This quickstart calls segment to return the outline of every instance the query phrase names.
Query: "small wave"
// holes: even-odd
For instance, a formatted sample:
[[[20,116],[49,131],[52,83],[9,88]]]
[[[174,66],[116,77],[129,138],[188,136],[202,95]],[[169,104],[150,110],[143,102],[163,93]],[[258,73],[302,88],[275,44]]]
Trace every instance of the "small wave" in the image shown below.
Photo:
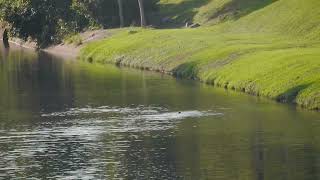
[[[195,118],[199,117],[212,116],[223,115],[223,113],[220,113],[208,111],[199,111],[195,110],[187,111],[171,112],[165,108],[148,106],[148,107],[141,106],[135,107],[123,107],[125,108],[116,107],[103,106],[94,108],[93,107],[79,108],[72,108],[66,111],[62,112],[56,112],[40,115],[43,117],[54,117],[77,116],[85,115],[108,114],[112,114],[121,115],[126,115],[125,119],[134,119],[157,120],[178,120],[188,118]]]
[[[104,106],[98,107],[73,108],[63,112],[55,112],[47,114],[42,114],[43,119],[38,126],[34,126],[23,129],[13,129],[9,131],[2,132],[0,139],[0,144],[4,147],[13,147],[2,153],[0,151],[0,171],[8,172],[14,174],[25,172],[27,168],[34,168],[39,169],[43,164],[41,160],[50,157],[50,166],[54,168],[62,168],[61,164],[63,164],[63,175],[59,174],[50,174],[55,179],[76,179],[79,177],[87,177],[91,180],[91,175],[105,171],[105,167],[111,165],[124,170],[126,167],[121,160],[129,153],[141,153],[145,150],[139,148],[132,150],[132,147],[139,146],[139,142],[144,140],[145,136],[156,138],[160,141],[166,141],[165,136],[172,136],[177,125],[186,118],[196,118],[216,116],[220,116],[224,114],[211,111],[199,111],[195,110],[185,111],[171,111],[165,108],[149,106],[124,107],[114,107]],[[22,158],[29,164],[17,164],[16,161]],[[62,121],[51,121],[51,119],[58,119],[63,116]],[[153,133],[159,131],[166,131],[170,129],[170,132],[160,133]],[[65,168],[67,162],[77,162],[69,165]],[[79,164],[78,162],[91,161],[85,164]],[[165,149],[166,145],[159,148]],[[107,159],[105,155],[110,155]],[[57,156],[61,154],[65,156]]]
[[[195,118],[200,117],[211,116],[224,115],[221,113],[214,113],[206,111],[184,111],[180,112],[170,112],[155,114],[147,115],[143,115],[140,117],[145,119],[162,120],[170,120],[168,119],[174,120],[178,120],[188,118]]]
[[[157,113],[160,111],[166,111],[168,110],[164,108],[154,107],[147,107],[141,106],[133,108],[127,107],[122,108],[118,107],[100,106],[102,107],[92,108],[94,107],[78,108],[72,108],[66,111],[62,112],[56,112],[44,114],[41,114],[42,117],[56,117],[75,116],[89,114],[104,114],[108,113],[123,114],[133,114],[137,113],[148,114],[152,114]]]
[[[128,132],[136,132],[162,130],[170,129],[174,127],[181,120],[189,118],[197,118],[215,116],[221,116],[224,114],[211,111],[200,111],[196,110],[184,111],[176,111],[170,112],[167,108],[149,106],[127,107],[122,108],[116,107],[103,106],[94,108],[90,107],[84,108],[72,108],[67,111],[63,112],[56,112],[48,114],[43,114],[42,117],[62,117],[71,116],[71,120],[73,119],[78,126],[88,127],[94,125],[100,127],[104,127],[104,129],[111,133]],[[81,134],[78,127],[77,129],[69,129],[68,131],[77,134]],[[83,129],[80,131],[89,133],[96,132],[91,129],[87,131]],[[97,127],[93,128],[97,130]],[[71,127],[75,128],[75,126]]]

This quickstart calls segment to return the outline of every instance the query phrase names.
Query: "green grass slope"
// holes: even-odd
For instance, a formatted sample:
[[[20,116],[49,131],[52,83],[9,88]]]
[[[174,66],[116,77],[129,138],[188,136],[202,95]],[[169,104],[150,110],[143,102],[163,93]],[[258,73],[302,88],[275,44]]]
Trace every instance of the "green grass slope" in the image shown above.
[[[112,63],[153,70],[170,72],[177,76],[198,79],[206,83],[252,94],[271,98],[283,102],[297,103],[301,106],[311,109],[320,109],[320,0],[279,0],[275,1],[263,0],[208,0],[204,3],[198,4],[200,0],[160,0],[162,4],[177,4],[190,3],[186,7],[194,6],[192,18],[203,22],[208,25],[213,22],[218,22],[215,16],[212,16],[213,10],[218,7],[234,7],[231,11],[229,9],[221,11],[220,15],[232,11],[235,15],[221,23],[196,29],[168,29],[164,30],[142,29],[122,29],[113,37],[87,45],[81,52],[80,58],[91,62],[106,63]],[[187,13],[181,12],[180,17],[192,17]],[[174,11],[169,9],[166,13],[170,14]]]
[[[183,25],[187,21],[201,24],[202,25],[211,25],[215,24],[229,20],[233,20],[239,18],[248,14],[251,12],[261,8],[275,1],[276,0],[160,0],[158,4],[160,8],[159,16],[162,17],[169,18],[173,24],[179,25]]]

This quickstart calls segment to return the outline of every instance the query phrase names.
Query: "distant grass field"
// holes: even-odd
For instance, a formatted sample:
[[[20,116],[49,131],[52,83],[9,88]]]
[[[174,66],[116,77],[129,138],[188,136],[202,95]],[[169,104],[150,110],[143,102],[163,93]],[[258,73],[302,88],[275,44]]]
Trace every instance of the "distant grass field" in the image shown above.
[[[320,1],[316,0],[233,0],[160,0],[162,8],[168,7],[160,12],[181,21],[187,19],[203,24],[203,27],[195,29],[165,29],[161,30],[133,28],[123,29],[110,38],[96,42],[91,43],[82,49],[80,58],[91,62],[120,64],[139,68],[169,72],[177,76],[188,78],[198,79],[206,83],[252,94],[271,98],[283,102],[296,103],[301,106],[311,109],[320,109]]]

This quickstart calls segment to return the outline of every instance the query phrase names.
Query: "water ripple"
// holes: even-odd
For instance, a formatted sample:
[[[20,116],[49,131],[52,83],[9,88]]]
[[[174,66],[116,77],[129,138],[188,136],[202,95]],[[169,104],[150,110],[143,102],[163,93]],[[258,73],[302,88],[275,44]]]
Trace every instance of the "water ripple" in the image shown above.
[[[177,124],[184,119],[214,116],[220,116],[224,114],[208,111],[196,111],[196,110],[176,112],[172,112],[165,108],[159,107],[144,106],[132,107],[114,107],[105,106],[99,107],[73,108],[63,112],[44,113],[41,115],[42,121],[36,126],[13,129],[4,131],[0,131],[0,179],[5,178],[14,179],[35,177],[39,178],[56,179],[76,179],[80,177],[83,179],[93,179],[118,178],[129,177],[133,170],[138,172],[142,177],[146,175],[147,171],[142,169],[152,167],[152,171],[159,173],[159,177],[165,173],[173,172],[167,164],[165,156],[166,146],[160,144],[158,149],[149,149],[147,153],[152,153],[152,157],[158,158],[157,164],[146,164],[146,167],[131,167],[132,164],[138,164],[142,159],[146,160],[144,143],[146,137],[159,139],[158,142],[167,143],[167,138],[171,136]],[[159,132],[170,131],[165,133],[165,135],[159,135]],[[128,157],[131,162],[127,165]],[[175,177],[171,173],[170,177]]]

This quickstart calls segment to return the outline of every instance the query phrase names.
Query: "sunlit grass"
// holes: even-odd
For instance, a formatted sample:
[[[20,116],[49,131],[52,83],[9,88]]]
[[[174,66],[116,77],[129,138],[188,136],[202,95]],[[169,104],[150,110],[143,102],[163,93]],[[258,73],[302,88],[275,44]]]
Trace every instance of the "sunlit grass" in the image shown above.
[[[292,102],[311,109],[320,109],[320,10],[320,1],[314,0],[301,1],[297,0],[278,0],[252,12],[236,20],[231,20],[225,23],[213,26],[196,29],[174,29],[168,30],[134,29],[135,33],[131,33],[127,30],[122,31],[110,38],[90,44],[82,50],[81,58],[95,62],[120,64],[135,67],[170,72],[178,76],[198,79],[204,82],[261,96],[265,96],[284,102]],[[249,9],[257,4],[247,3]],[[211,9],[207,3],[203,8]],[[201,15],[197,14],[195,18]]]

